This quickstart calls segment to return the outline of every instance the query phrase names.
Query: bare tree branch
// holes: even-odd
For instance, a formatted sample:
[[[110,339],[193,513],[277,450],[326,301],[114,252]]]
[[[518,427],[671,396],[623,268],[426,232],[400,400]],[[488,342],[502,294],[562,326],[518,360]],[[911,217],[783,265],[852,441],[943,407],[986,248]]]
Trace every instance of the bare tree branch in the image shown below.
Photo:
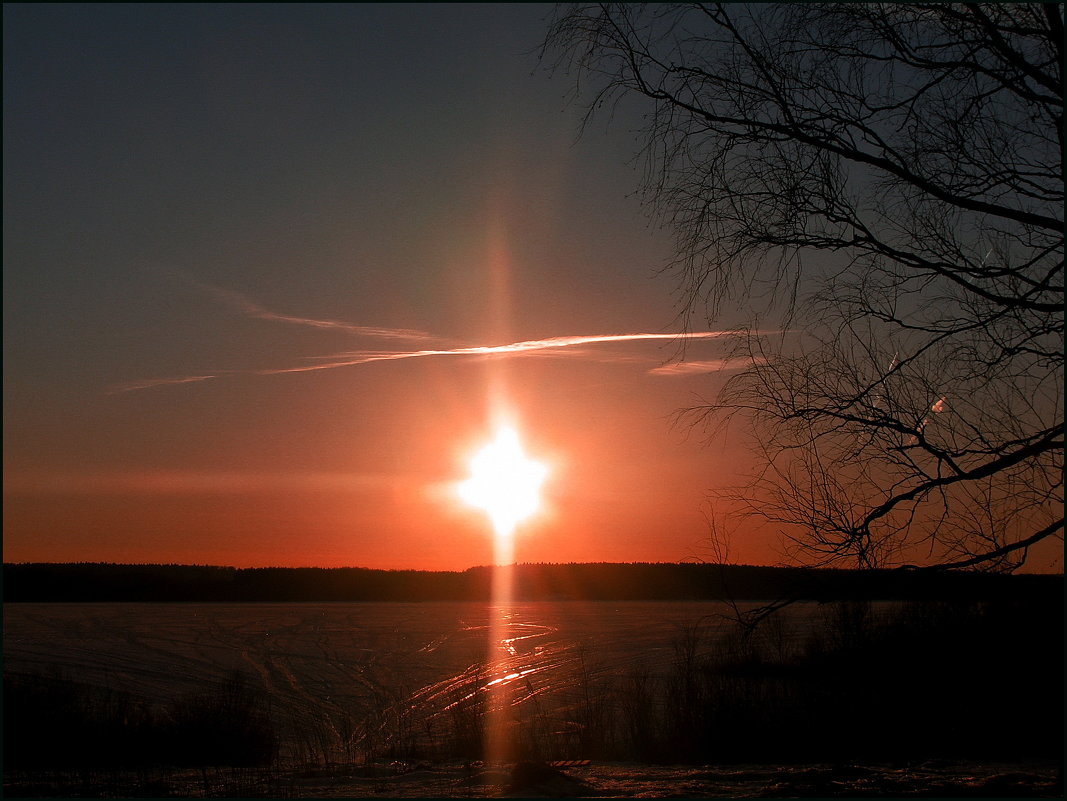
[[[1038,543],[1056,537],[1063,506],[1063,10],[1056,4],[686,4],[562,6],[543,50],[596,88],[588,113],[632,95],[648,102],[642,152],[646,164],[644,196],[654,214],[675,230],[684,317],[784,314],[787,329],[805,332],[773,343],[755,334],[736,352],[753,366],[729,379],[716,398],[689,411],[691,420],[713,427],[742,422],[764,464],[743,486],[721,491],[749,513],[779,525],[785,538],[816,559],[874,565],[929,563],[947,567],[1013,570]]]

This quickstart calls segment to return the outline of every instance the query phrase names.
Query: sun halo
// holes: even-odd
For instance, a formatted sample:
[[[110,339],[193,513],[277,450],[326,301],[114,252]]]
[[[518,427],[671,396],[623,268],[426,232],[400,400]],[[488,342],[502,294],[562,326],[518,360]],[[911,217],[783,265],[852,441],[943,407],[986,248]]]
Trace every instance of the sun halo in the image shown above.
[[[491,521],[498,540],[510,540],[518,524],[539,510],[541,503],[540,489],[548,474],[547,466],[528,457],[523,450],[518,433],[512,426],[504,425],[498,429],[494,438],[474,455],[470,463],[470,478],[458,484],[457,489],[460,498],[470,505],[485,511]]]

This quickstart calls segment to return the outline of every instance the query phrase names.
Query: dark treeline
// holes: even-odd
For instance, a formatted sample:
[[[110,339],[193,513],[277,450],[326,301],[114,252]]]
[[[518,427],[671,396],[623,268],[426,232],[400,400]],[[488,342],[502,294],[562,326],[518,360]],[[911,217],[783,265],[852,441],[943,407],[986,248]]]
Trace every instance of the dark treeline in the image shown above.
[[[1063,575],[1000,575],[965,573],[836,570],[693,563],[575,563],[567,564],[525,564],[514,566],[514,598],[521,600],[771,600],[787,598],[814,600],[934,600],[1060,597],[1063,589]],[[179,565],[131,565],[100,563],[3,564],[3,598],[5,602],[315,602],[488,600],[493,567],[474,567],[462,572],[369,569],[365,568],[249,568]]]

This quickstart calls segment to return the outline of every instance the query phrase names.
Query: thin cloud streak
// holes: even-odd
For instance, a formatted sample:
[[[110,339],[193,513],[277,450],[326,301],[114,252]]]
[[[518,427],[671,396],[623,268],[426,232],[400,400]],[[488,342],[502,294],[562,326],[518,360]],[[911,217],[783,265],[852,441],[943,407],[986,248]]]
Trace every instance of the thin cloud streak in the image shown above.
[[[352,335],[363,336],[386,339],[397,339],[411,341],[432,341],[440,339],[426,332],[412,329],[390,328],[356,325],[342,321],[307,318],[270,311],[241,293],[236,291],[224,289],[190,277],[189,280],[201,289],[226,303],[248,317],[275,322],[280,322],[321,329],[336,330]]]
[[[647,372],[652,375],[669,376],[684,376],[723,371],[743,369],[753,366],[768,363],[764,357],[757,358],[731,358],[679,362],[662,365],[651,369]]]
[[[461,347],[449,349],[433,349],[393,352],[359,351],[326,358],[332,360],[318,364],[254,371],[258,374],[278,374],[294,372],[303,372],[357,365],[380,361],[388,361],[435,356],[511,355],[528,353],[600,343],[652,340],[705,339],[719,338],[734,333],[727,331],[711,332],[690,332],[674,334],[649,333],[565,336],[536,340],[526,340],[502,345]]]
[[[192,383],[200,382],[212,379],[229,372],[219,371],[213,374],[172,378],[165,378],[136,380],[115,385],[109,389],[108,394],[114,394],[153,388],[161,386]]]
[[[313,357],[322,360],[317,363],[289,367],[236,371],[218,371],[213,375],[192,376],[184,378],[152,379],[131,382],[114,387],[111,392],[127,392],[171,384],[198,382],[226,374],[274,375],[335,369],[377,362],[444,356],[509,356],[533,354],[604,343],[647,341],[709,340],[735,335],[737,331],[708,331],[676,333],[638,333],[564,336],[487,346],[471,346],[446,349],[427,349],[403,351],[354,351],[333,356]],[[582,354],[587,358],[600,358],[589,354]]]

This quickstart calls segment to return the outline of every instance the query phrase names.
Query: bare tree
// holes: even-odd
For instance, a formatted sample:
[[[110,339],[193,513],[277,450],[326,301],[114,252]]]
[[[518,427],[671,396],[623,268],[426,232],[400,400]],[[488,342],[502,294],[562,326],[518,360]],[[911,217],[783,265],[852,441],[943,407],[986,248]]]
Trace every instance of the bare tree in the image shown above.
[[[727,495],[778,526],[801,551],[823,563],[854,561],[863,566],[919,565],[1011,571],[1025,561],[1030,547],[1063,534],[1063,5],[1054,4],[825,4],[560,6],[546,41],[544,57],[592,87],[590,114],[632,97],[644,99],[645,198],[655,214],[675,231],[686,323],[748,309],[742,351],[751,366],[730,378],[714,399],[690,412],[707,425],[739,420],[751,425],[763,459],[760,472]],[[759,334],[755,322],[782,314],[788,332],[775,341]]]

